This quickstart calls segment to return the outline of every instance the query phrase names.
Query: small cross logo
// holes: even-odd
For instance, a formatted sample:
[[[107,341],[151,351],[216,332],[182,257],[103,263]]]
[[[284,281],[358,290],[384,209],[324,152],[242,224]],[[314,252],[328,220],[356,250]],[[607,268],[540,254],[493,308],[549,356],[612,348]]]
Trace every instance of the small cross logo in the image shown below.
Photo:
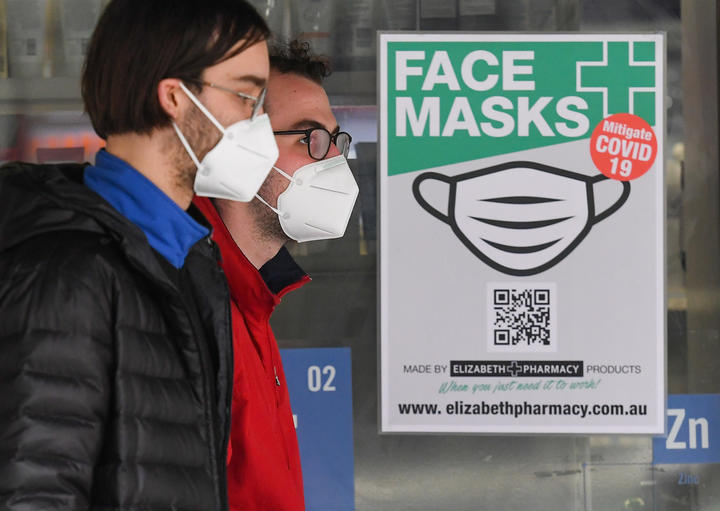
[[[518,361],[512,361],[512,362],[508,367],[511,373],[511,376],[516,377],[521,368],[521,366],[516,362]]]

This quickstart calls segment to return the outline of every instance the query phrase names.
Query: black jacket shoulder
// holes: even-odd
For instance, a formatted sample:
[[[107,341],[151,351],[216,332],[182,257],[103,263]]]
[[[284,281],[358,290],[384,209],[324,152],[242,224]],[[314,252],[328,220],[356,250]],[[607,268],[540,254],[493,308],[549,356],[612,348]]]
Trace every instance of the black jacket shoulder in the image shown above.
[[[186,303],[163,271],[143,232],[82,183],[83,165],[45,165],[11,164],[0,168],[0,344],[0,482],[0,509],[84,509],[110,511],[145,509],[221,510],[226,508],[224,457],[229,419],[224,412],[232,373],[227,289],[218,270],[212,244],[199,242],[188,257],[188,276],[193,280],[202,326],[191,324]],[[206,342],[213,345],[216,361],[209,360]]]

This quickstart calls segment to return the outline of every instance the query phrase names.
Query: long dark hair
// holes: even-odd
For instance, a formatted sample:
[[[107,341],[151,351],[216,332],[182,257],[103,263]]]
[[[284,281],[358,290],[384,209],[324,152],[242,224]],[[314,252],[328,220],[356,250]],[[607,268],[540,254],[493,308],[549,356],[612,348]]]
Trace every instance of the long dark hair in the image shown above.
[[[166,78],[178,78],[190,83],[197,82],[205,69],[237,54],[256,43],[267,39],[270,32],[263,18],[245,0],[112,0],[104,11],[91,38],[82,78],[82,94],[86,111],[89,115],[95,130],[100,137],[131,132],[147,134],[156,128],[169,125],[170,120],[158,101],[157,88],[160,81]],[[242,40],[242,44],[230,52]]]

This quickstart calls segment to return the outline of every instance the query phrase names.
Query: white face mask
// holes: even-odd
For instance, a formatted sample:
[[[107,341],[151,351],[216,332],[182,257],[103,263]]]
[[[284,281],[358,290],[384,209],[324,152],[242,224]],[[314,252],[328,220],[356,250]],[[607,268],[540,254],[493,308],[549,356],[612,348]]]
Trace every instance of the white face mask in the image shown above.
[[[533,275],[549,269],[567,256],[584,238],[594,224],[608,217],[624,204],[630,193],[630,183],[610,180],[603,175],[588,176],[531,162],[513,162],[451,177],[432,172],[421,174],[413,182],[413,194],[420,205],[433,216],[449,224],[458,238],[479,258],[498,271],[515,276]],[[420,185],[427,180],[441,181],[449,185],[447,215],[432,206],[420,192]],[[603,184],[605,196],[596,201],[599,183]],[[597,202],[611,205],[599,213],[595,212]],[[607,201],[607,192],[613,196]]]
[[[195,104],[223,135],[219,142],[210,150],[200,162],[177,125],[173,121],[173,126],[181,142],[197,167],[197,171],[194,183],[194,190],[197,195],[244,202],[250,201],[261,186],[278,157],[278,149],[267,114],[257,115],[254,120],[246,119],[224,128],[196,97],[181,83],[181,88]]]
[[[277,197],[277,209],[272,207],[260,196],[256,195],[258,199],[275,212],[279,217],[280,225],[287,236],[299,242],[336,238],[343,237],[359,191],[358,186],[344,156],[341,155],[310,163],[300,168],[291,176],[276,167],[272,167],[290,181],[288,188]]]

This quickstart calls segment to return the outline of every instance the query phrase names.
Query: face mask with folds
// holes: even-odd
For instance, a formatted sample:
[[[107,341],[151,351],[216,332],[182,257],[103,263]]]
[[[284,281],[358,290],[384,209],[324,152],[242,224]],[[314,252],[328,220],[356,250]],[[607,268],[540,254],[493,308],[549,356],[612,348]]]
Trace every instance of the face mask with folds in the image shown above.
[[[220,141],[199,161],[186,138],[176,124],[172,123],[175,132],[197,168],[194,185],[196,195],[244,202],[250,201],[264,181],[278,157],[279,153],[267,113],[261,114],[252,119],[241,120],[225,128],[181,82],[181,88],[201,111],[223,135]]]
[[[630,193],[630,183],[607,179],[604,175],[589,176],[532,162],[512,162],[451,177],[431,171],[421,174],[413,181],[413,194],[420,206],[433,216],[450,225],[456,235],[471,252],[491,267],[503,273],[516,276],[526,276],[538,274],[552,267],[569,255],[588,234],[592,226],[613,214],[626,202]],[[444,182],[448,195],[446,213],[432,205],[423,193],[424,183]],[[612,194],[613,199],[603,211],[596,211],[598,187],[607,188],[601,191]]]
[[[255,196],[278,215],[281,227],[287,236],[299,242],[343,237],[359,191],[358,186],[344,156],[339,155],[328,159],[313,162],[301,167],[291,176],[277,167],[272,168],[290,181],[288,188],[277,197],[277,208],[273,208],[260,195]]]

